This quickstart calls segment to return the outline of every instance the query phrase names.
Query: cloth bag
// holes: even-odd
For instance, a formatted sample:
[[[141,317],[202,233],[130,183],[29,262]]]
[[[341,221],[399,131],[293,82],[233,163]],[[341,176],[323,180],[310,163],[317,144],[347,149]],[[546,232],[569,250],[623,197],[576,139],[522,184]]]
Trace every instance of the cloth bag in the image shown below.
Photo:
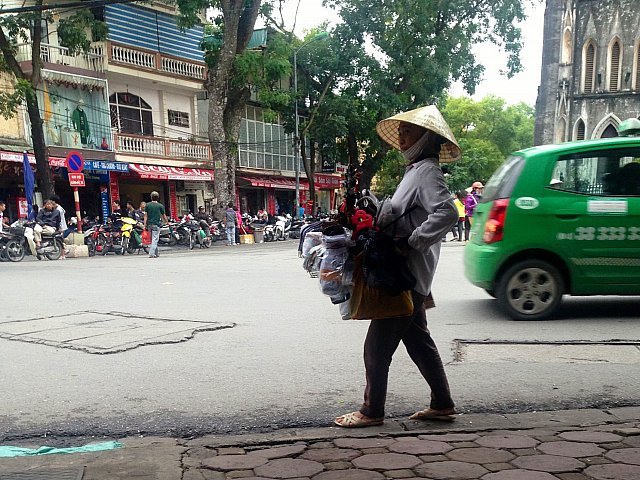
[[[362,265],[363,259],[361,253],[354,258],[353,284],[353,288],[350,300],[351,314],[351,319],[374,320],[410,316],[414,308],[412,298],[411,290],[405,290],[393,296],[384,289],[373,287],[369,285],[364,276]]]

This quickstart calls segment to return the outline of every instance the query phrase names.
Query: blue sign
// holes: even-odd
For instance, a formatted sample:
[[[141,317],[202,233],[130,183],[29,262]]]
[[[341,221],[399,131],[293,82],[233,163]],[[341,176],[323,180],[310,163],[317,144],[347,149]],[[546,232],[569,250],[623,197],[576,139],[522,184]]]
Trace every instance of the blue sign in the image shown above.
[[[84,162],[85,168],[90,170],[97,171],[106,171],[127,172],[129,171],[129,167],[128,163],[112,161],[96,160],[88,160]]]
[[[108,190],[106,186],[102,186],[104,187],[101,187],[101,202],[103,222],[106,223],[106,219],[108,218],[109,214],[109,199]]]

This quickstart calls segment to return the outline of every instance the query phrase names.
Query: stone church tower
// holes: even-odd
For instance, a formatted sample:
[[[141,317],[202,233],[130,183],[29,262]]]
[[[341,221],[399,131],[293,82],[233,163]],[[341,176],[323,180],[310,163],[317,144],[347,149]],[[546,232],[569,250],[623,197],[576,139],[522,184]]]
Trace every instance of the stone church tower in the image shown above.
[[[640,0],[546,0],[541,82],[536,103],[535,144],[556,143],[567,141],[617,136],[617,128],[621,121],[631,117],[640,117]]]

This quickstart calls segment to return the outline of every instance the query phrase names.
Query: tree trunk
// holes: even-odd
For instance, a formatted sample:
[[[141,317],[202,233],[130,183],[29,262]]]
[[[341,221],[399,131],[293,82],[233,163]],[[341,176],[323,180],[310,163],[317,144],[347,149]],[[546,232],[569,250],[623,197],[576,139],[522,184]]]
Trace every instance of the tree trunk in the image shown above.
[[[48,160],[48,156],[45,139],[43,131],[43,122],[38,105],[37,98],[34,92],[33,96],[27,96],[27,110],[31,125],[31,131],[34,154],[36,159],[37,173],[38,184],[44,199],[50,198],[55,192],[53,177],[51,169]]]
[[[214,165],[214,191],[217,203],[214,209],[214,215],[221,219],[226,204],[230,202],[235,203],[235,175],[237,155],[237,142],[242,112],[248,98],[241,93],[243,89],[236,90],[229,86],[236,55],[244,51],[251,37],[260,6],[261,0],[225,0],[221,2],[224,21],[223,43],[215,65],[209,67],[207,81],[205,86],[209,95],[208,135],[212,150]]]
[[[307,158],[306,151],[306,141],[303,136],[300,143],[300,150],[301,158],[304,168],[305,173],[307,177],[309,184],[309,199],[311,202],[311,215],[315,209],[316,200],[315,183],[315,162],[313,161],[315,157],[314,152],[313,146],[311,147],[310,158]]]
[[[379,168],[384,158],[389,150],[389,146],[385,144],[378,150],[374,156],[366,158],[362,165],[362,174],[359,181],[359,189],[370,189],[372,180]]]

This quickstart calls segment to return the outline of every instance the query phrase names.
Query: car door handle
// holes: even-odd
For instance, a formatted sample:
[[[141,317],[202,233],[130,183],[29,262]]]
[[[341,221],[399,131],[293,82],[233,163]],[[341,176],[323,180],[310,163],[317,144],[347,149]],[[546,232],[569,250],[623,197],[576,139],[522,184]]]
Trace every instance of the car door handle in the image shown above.
[[[579,214],[575,213],[558,213],[557,212],[556,217],[562,220],[574,220],[578,218],[579,218]]]

